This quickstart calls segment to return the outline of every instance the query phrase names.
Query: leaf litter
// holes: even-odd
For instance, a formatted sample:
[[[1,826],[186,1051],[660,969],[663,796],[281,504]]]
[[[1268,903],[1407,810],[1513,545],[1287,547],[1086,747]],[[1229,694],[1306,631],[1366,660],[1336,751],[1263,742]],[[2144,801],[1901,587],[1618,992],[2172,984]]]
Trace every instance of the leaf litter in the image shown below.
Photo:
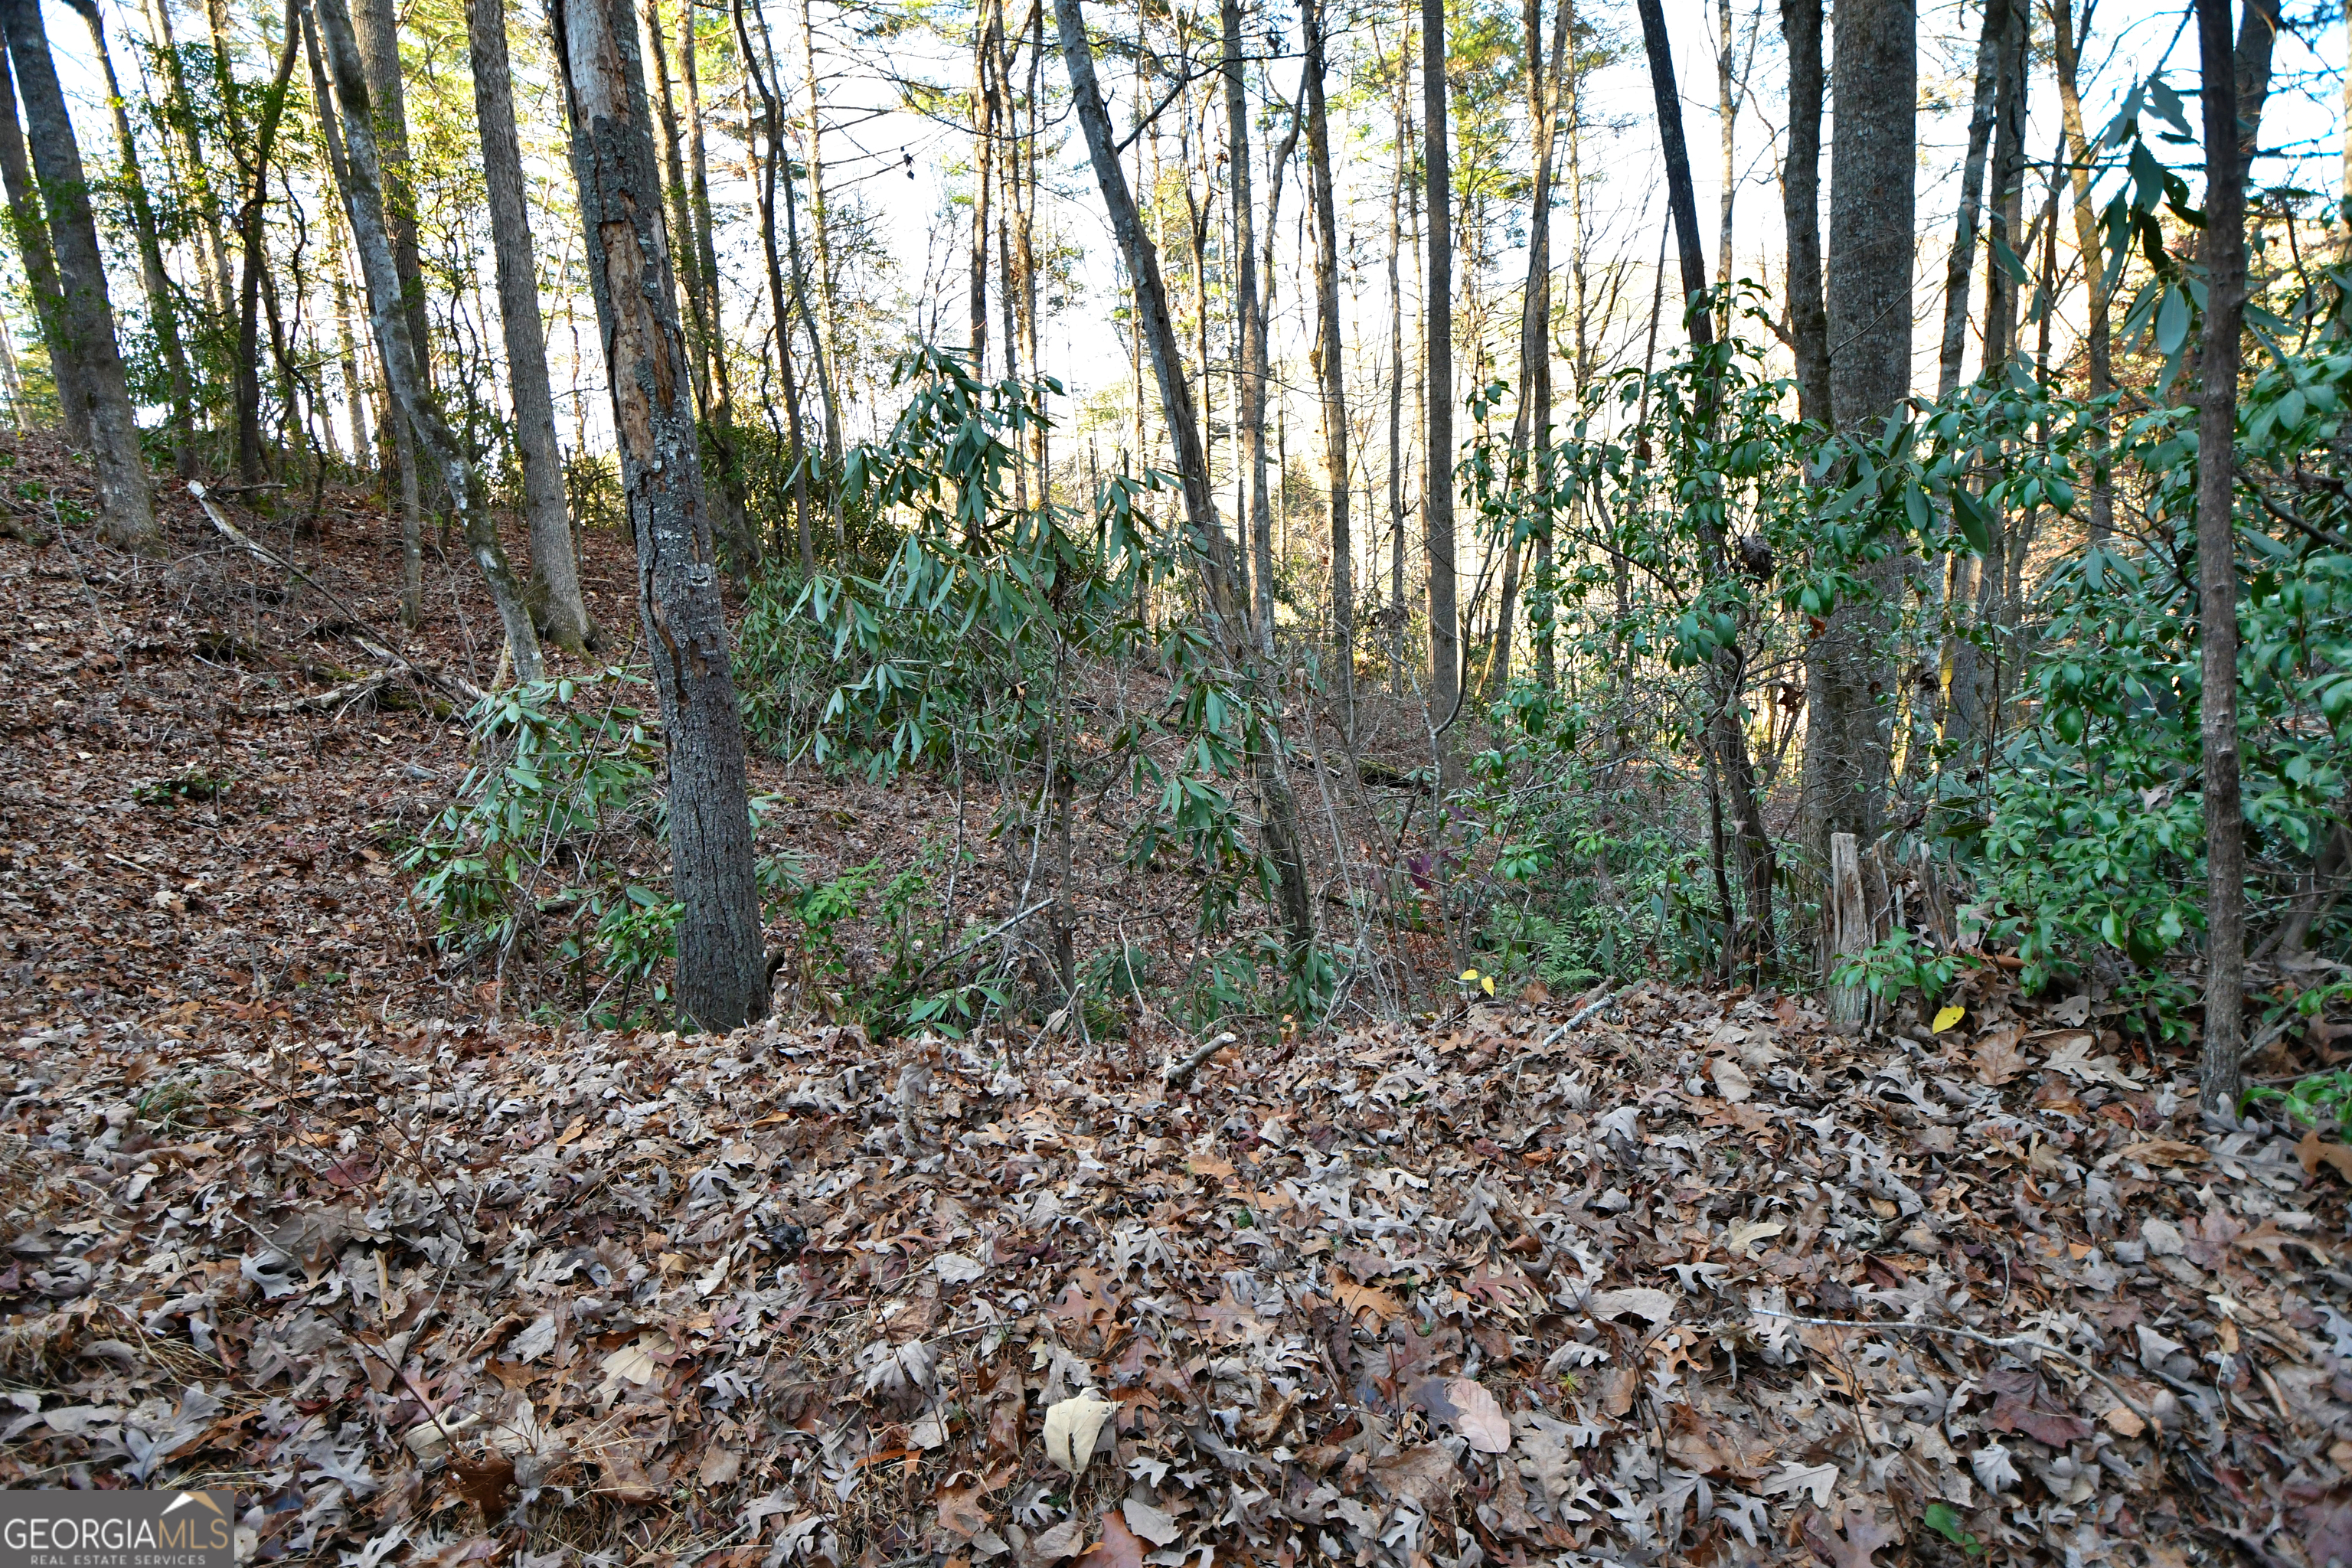
[[[1229,1047],[1180,1088],[1047,1039],[872,1044],[856,1028],[762,1026],[720,1039],[427,1025],[200,1047],[134,1026],[52,1029],[15,1039],[5,1121],[0,1485],[234,1486],[250,1559],[356,1563],[1034,1564],[1397,1564],[1958,1561],[2327,1563],[2352,1534],[2352,1311],[2340,1144],[2251,1121],[2216,1131],[2188,1085],[2133,1058],[2102,1016],[2050,1023],[2012,995],[1975,994],[1969,1026],[1844,1037],[1796,1001],[1639,986],[1596,1011],[1486,1000],[1452,1018],[1312,1038],[1271,1059]]]

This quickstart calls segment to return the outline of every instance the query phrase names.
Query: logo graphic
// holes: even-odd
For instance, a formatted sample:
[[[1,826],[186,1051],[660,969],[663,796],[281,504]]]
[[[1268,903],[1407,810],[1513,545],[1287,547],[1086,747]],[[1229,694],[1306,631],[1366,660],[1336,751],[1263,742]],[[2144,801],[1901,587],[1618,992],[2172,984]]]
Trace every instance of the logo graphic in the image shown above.
[[[234,1568],[236,1501],[228,1491],[0,1491],[0,1568]]]

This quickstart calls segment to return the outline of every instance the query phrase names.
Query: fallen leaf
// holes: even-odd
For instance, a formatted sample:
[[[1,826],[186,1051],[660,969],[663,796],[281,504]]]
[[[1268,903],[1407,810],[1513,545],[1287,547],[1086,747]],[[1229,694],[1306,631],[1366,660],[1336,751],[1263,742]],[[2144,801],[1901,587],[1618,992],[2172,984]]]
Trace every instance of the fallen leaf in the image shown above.
[[[1044,1426],[1044,1447],[1049,1460],[1071,1475],[1082,1473],[1093,1457],[1102,1429],[1120,1406],[1094,1391],[1088,1390],[1054,1404],[1046,1412]]]
[[[2315,1176],[2321,1163],[2328,1163],[2344,1180],[2352,1181],[2352,1147],[2323,1141],[2315,1130],[2307,1131],[2296,1147],[2297,1157],[2306,1175]]]
[[[1931,1032],[1937,1034],[1944,1033],[1961,1022],[1966,1016],[1966,1007],[1948,1005],[1937,1012],[1931,1025]]]
[[[2175,1165],[2207,1163],[2210,1156],[2201,1146],[2176,1139],[2158,1138],[2136,1142],[2124,1147],[2119,1152],[2121,1158],[2149,1165]]]
[[[1717,1058],[1712,1063],[1711,1073],[1720,1097],[1727,1102],[1738,1103],[1747,1100],[1753,1095],[1752,1082],[1738,1063],[1727,1058]]]
[[[1032,1536],[1029,1542],[1029,1554],[1034,1562],[1051,1563],[1078,1555],[1085,1547],[1085,1529],[1082,1521],[1075,1516],[1065,1520]]]
[[[1832,1568],[1875,1568],[1872,1554],[1878,1549],[1901,1542],[1904,1537],[1898,1525],[1881,1522],[1874,1508],[1849,1509],[1843,1519],[1843,1538],[1831,1538]]]
[[[1743,1222],[1734,1224],[1727,1228],[1725,1239],[1726,1248],[1736,1257],[1752,1257],[1751,1247],[1764,1240],[1785,1232],[1787,1225],[1779,1221]]]
[[[1806,1466],[1785,1462],[1782,1467],[1762,1483],[1762,1491],[1768,1496],[1800,1491],[1810,1492],[1817,1507],[1827,1507],[1841,1473],[1834,1464]]]
[[[1413,1502],[1424,1515],[1433,1514],[1462,1481],[1454,1459],[1443,1447],[1431,1443],[1370,1460],[1369,1475],[1391,1498]]]
[[[963,1283],[977,1279],[985,1270],[985,1266],[976,1259],[961,1254],[948,1251],[933,1258],[931,1268],[941,1281],[950,1284]]]
[[[1587,1307],[1591,1316],[1598,1319],[1613,1318],[1629,1313],[1644,1319],[1654,1326],[1669,1321],[1674,1313],[1674,1297],[1663,1290],[1647,1288],[1633,1288],[1593,1292]]]
[[[1142,1568],[1145,1555],[1145,1542],[1129,1529],[1118,1512],[1107,1510],[1100,1516],[1101,1538],[1078,1559],[1076,1568]]]
[[[1973,1071],[1979,1082],[1989,1087],[2003,1087],[2027,1069],[2029,1063],[2018,1046],[2022,1031],[2011,1026],[1987,1035],[1979,1039],[1973,1053]]]
[[[1465,1377],[1449,1378],[1445,1388],[1457,1412],[1453,1420],[1457,1432],[1476,1452],[1501,1454],[1510,1447],[1511,1426],[1495,1396],[1477,1381]]]
[[[1121,1512],[1126,1525],[1138,1536],[1156,1547],[1167,1547],[1179,1537],[1180,1528],[1173,1515],[1145,1500],[1131,1497],[1124,1502]]]

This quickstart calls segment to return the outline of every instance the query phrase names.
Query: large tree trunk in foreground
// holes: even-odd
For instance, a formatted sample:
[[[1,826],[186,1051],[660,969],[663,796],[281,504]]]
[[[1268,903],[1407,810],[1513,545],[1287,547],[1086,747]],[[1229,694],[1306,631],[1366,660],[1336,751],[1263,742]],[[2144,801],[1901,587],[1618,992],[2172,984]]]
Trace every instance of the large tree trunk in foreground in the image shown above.
[[[636,546],[642,610],[668,752],[671,847],[676,893],[684,909],[677,970],[681,1007],[706,1029],[730,1029],[766,1014],[767,1001],[743,741],[699,456],[688,355],[676,312],[677,295],[637,34],[628,0],[560,0],[551,7],[557,60],[568,100],[588,266],[602,330],[626,495]]]
[[[1916,161],[1916,12],[1913,0],[1849,0],[1836,20],[1832,87],[1835,104],[1827,288],[1831,414],[1840,434],[1866,437],[1901,404],[1909,388]],[[1885,613],[1880,603],[1850,603],[1835,608],[1813,645],[1804,758],[1804,827],[1809,847],[1825,863],[1832,833],[1853,832],[1865,851],[1878,835],[1880,805],[1890,767],[1892,669],[1884,655]],[[1893,595],[1902,558],[1892,555],[1861,572],[1880,601]]]
[[[345,153],[345,208],[363,269],[372,321],[392,401],[423,456],[432,461],[455,509],[470,552],[482,572],[507,637],[518,679],[537,681],[545,674],[536,633],[499,540],[484,487],[458,437],[447,426],[425,387],[412,340],[383,203],[381,166],[364,69],[344,0],[317,0],[315,10],[341,112]]]
[[[63,431],[69,445],[81,449],[89,447],[89,404],[81,390],[82,376],[64,319],[64,298],[45,208],[27,158],[10,72],[0,68],[0,98],[5,98],[5,115],[0,115],[0,174],[9,205],[11,231],[17,247],[58,399]]]
[[[129,549],[149,549],[160,539],[135,417],[129,397],[95,223],[79,149],[43,26],[38,0],[0,0],[0,18],[23,102],[31,161],[46,205],[61,293],[58,320],[77,376],[95,460],[102,533],[111,543]]]
[[[1227,657],[1252,684],[1255,664],[1227,539],[1217,519],[1201,446],[1199,428],[1155,247],[1148,236],[1119,163],[1078,0],[1055,0],[1055,16],[1076,108],[1097,182],[1130,279],[1181,479],[1188,536],[1201,566],[1218,639]],[[1265,846],[1277,870],[1277,899],[1290,935],[1291,962],[1300,965],[1312,951],[1316,931],[1297,807],[1280,755],[1280,732],[1268,702],[1265,743],[1252,743],[1250,760],[1261,800]]]
[[[1339,237],[1326,100],[1327,36],[1323,0],[1303,0],[1307,58],[1301,89],[1311,176],[1312,219],[1317,236],[1315,279],[1319,353],[1317,365],[1325,440],[1325,464],[1332,557],[1332,606],[1343,734],[1352,737],[1354,720],[1354,614],[1353,542],[1350,522],[1349,425],[1345,401],[1343,344],[1339,290]]]
[[[513,107],[503,0],[468,0],[467,10],[472,71],[484,162],[484,183],[492,234],[504,342],[508,355],[523,491],[523,510],[530,542],[531,574],[525,597],[538,627],[551,642],[578,652],[596,637],[582,595],[566,500],[535,274],[536,268]]]
[[[1453,248],[1446,34],[1444,0],[1422,0],[1421,14],[1423,84],[1423,155],[1428,204],[1428,268],[1424,303],[1424,354],[1426,383],[1424,542],[1427,558],[1427,602],[1431,651],[1428,723],[1433,735],[1441,736],[1453,722],[1462,703],[1461,666],[1454,481],[1452,300]],[[1458,765],[1448,763],[1454,749],[1438,740],[1440,773],[1447,786],[1458,782]]]
[[[2244,950],[2244,859],[2237,712],[2238,643],[2234,529],[2234,428],[2246,288],[2244,187],[2229,0],[2197,0],[2207,171],[2205,254],[2208,301],[2200,353],[2202,378],[2198,500],[2199,627],[2201,644],[2200,710],[2208,883],[2205,1003],[2200,1068],[2201,1105],[2209,1115],[2233,1114],[2241,1082]]]
[[[195,474],[192,426],[190,372],[179,333],[178,313],[136,140],[95,0],[69,0],[88,26],[103,78],[140,257],[150,323],[165,366],[169,400],[167,426],[171,435],[174,470],[183,479]]]
[[[1727,647],[1708,660],[1706,742],[1734,812],[1739,872],[1746,898],[1745,919],[1727,936],[1727,970],[1752,961],[1761,969],[1771,952],[1776,854],[1763,814],[1741,709],[1742,665],[1738,649]],[[1705,354],[1712,345],[1713,315],[1702,306],[1706,288],[1704,240],[1698,226],[1692,174],[1681,115],[1681,105],[1661,0],[1640,0],[1639,7],[1661,132],[1685,303],[1685,326],[1696,350]],[[1725,541],[1717,524],[1702,521],[1698,536],[1703,577],[1709,583],[1724,581],[1729,574]],[[1701,395],[1710,406],[1716,399],[1712,385]]]

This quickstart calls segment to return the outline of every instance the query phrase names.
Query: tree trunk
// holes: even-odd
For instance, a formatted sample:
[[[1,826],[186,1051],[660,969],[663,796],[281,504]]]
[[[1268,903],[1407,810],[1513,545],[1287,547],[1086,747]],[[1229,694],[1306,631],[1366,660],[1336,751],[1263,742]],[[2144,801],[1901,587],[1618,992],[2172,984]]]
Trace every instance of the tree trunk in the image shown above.
[[[2086,396],[2095,402],[2113,391],[2111,308],[2110,289],[2099,235],[2099,215],[2091,192],[2089,149],[2079,89],[2080,47],[2088,37],[2095,0],[2084,0],[2078,28],[2072,0],[2051,0],[2054,63],[2071,174],[2076,242],[2085,264],[2088,300]],[[2113,483],[2106,471],[2109,444],[2109,414],[2103,409],[2096,413],[2089,442],[2094,473],[2089,497],[2090,540],[2094,548],[2103,545],[2113,531]]]
[[[1076,108],[1097,182],[1130,278],[1181,483],[1188,535],[1202,566],[1216,634],[1228,658],[1247,675],[1253,664],[1226,539],[1217,519],[1201,452],[1199,430],[1157,256],[1118,161],[1116,144],[1099,89],[1078,0],[1055,0],[1056,21]],[[1297,803],[1279,762],[1280,735],[1268,703],[1265,744],[1252,744],[1250,761],[1262,802],[1265,850],[1276,863],[1277,900],[1289,931],[1294,969],[1311,953],[1316,934]]]
[[[1445,14],[1444,0],[1421,0],[1423,87],[1423,161],[1428,196],[1428,269],[1424,300],[1425,435],[1424,546],[1427,555],[1427,602],[1431,651],[1428,718],[1443,783],[1449,788],[1459,781],[1459,764],[1452,762],[1454,749],[1439,739],[1453,724],[1462,702],[1456,548],[1452,459],[1454,455],[1452,333],[1453,246]]]
[[[417,216],[408,144],[404,79],[398,44],[396,0],[359,0],[356,39],[371,105],[386,224],[390,235],[420,393],[429,398],[434,391],[430,328],[418,247]]]
[[[1280,211],[1286,174],[1304,127],[1304,77],[1298,99],[1292,106],[1289,126],[1269,162],[1268,217],[1259,259],[1252,364],[1256,388],[1255,416],[1245,426],[1251,479],[1250,538],[1255,566],[1253,581],[1261,587],[1259,616],[1267,647],[1272,647],[1275,571],[1275,521],[1264,427],[1267,387],[1272,384],[1271,325],[1278,273],[1276,262]]]
[[[2200,1068],[2201,1107],[2210,1117],[2233,1116],[2241,1083],[2244,949],[2243,846],[2237,710],[2238,643],[2234,510],[2234,431],[2246,281],[2243,170],[2229,0],[2197,0],[2207,186],[2204,258],[2208,299],[2200,355],[2202,377],[2198,497],[2199,628],[2201,645],[2200,712],[2208,884],[2206,971]]]
[[[2240,135],[2240,176],[2242,186],[2252,174],[2263,116],[2270,89],[2275,38],[2282,24],[2276,0],[2243,0],[2234,50],[2233,76]]]
[[[378,435],[390,442],[399,494],[402,542],[400,619],[404,626],[413,628],[422,625],[422,491],[415,456],[414,434],[405,419],[394,411],[389,385]],[[339,192],[352,190],[352,176],[325,64],[321,58],[310,13],[303,11],[303,37],[331,171]],[[362,290],[366,289],[366,261],[362,258]],[[359,433],[361,421],[354,404],[354,431]],[[354,252],[359,247],[354,231]]]
[[[1825,429],[1832,426],[1829,331],[1822,290],[1819,177],[1824,92],[1822,48],[1822,0],[1781,0],[1782,28],[1790,56],[1790,114],[1783,184],[1790,323],[1801,417]]]
[[[1244,447],[1243,482],[1255,479],[1262,494],[1265,455],[1264,425],[1265,384],[1259,378],[1264,345],[1256,263],[1253,179],[1248,130],[1249,113],[1244,67],[1240,0],[1223,0],[1221,8],[1223,58],[1234,249],[1241,261],[1234,272],[1237,386],[1237,430]],[[1265,557],[1255,563],[1256,595],[1251,619],[1262,646],[1271,649],[1273,634],[1270,543]],[[1245,521],[1244,543],[1255,552],[1256,531]],[[1254,522],[1255,513],[1244,510],[1241,516]],[[1277,192],[1281,177],[1278,169],[1273,177]]]
[[[1395,160],[1390,201],[1387,280],[1391,305],[1388,419],[1388,497],[1391,542],[1391,595],[1388,607],[1390,654],[1392,679],[1401,684],[1406,615],[1404,602],[1405,554],[1403,479],[1405,458],[1402,416],[1405,370],[1402,341],[1403,300],[1400,274],[1402,237],[1401,209],[1408,177],[1408,149],[1412,135],[1408,105],[1410,56],[1402,40],[1398,50],[1398,79],[1394,118]]]
[[[775,331],[775,353],[783,382],[789,432],[789,449],[798,552],[804,578],[814,576],[815,570],[807,468],[808,462],[797,374],[791,353],[792,296],[786,285],[774,216],[780,168],[789,191],[789,169],[782,138],[782,119],[777,87],[773,87],[749,35],[741,0],[731,0],[730,7],[740,48],[761,101],[770,151],[759,173],[759,209],[763,255],[768,275]]]
[[[83,377],[65,317],[65,302],[44,203],[28,162],[9,72],[0,70],[0,95],[5,95],[6,114],[0,118],[0,174],[9,203],[11,227],[26,276],[36,316],[49,358],[65,438],[71,447],[87,449],[90,444],[89,401],[82,389]]]
[[[89,27],[102,74],[113,122],[140,258],[151,326],[164,363],[170,398],[168,420],[175,473],[182,478],[193,477],[196,471],[192,426],[192,383],[179,331],[177,309],[138,147],[95,0],[72,0]]]
[[[1830,405],[1836,430],[1864,436],[1902,402],[1909,388],[1916,161],[1916,11],[1913,0],[1850,0],[1836,26],[1830,247],[1826,278],[1831,351]],[[1895,595],[1902,557],[1892,554],[1861,570],[1868,598],[1834,608],[1816,647],[1804,760],[1804,821],[1811,848],[1825,859],[1831,833],[1852,832],[1866,847],[1876,841],[1880,806],[1890,766],[1892,671],[1884,653],[1885,603]]]
[[[265,459],[259,419],[259,336],[261,295],[268,263],[266,248],[266,214],[269,162],[299,40],[296,0],[288,0],[284,36],[273,79],[263,96],[260,123],[256,132],[247,184],[238,215],[240,266],[235,389],[237,432],[237,464],[240,479],[250,485],[260,481]]]
[[[61,292],[59,321],[77,377],[95,460],[101,532],[110,542],[131,551],[152,549],[161,539],[107,290],[104,265],[79,149],[45,33],[38,0],[0,0],[0,18],[22,100],[31,160],[46,205]]]
[[[2008,35],[2011,0],[1987,0],[1977,54],[1972,105],[1953,245],[1946,268],[1945,304],[1939,354],[1938,398],[1948,398],[1959,384],[1965,352],[1969,291],[1974,268],[1987,154],[1994,124],[1997,79],[2002,39]],[[2055,9],[2063,11],[2073,0],[2054,0]]]
[[[1708,661],[1706,746],[1733,806],[1737,828],[1740,876],[1747,900],[1747,924],[1727,933],[1727,971],[1735,970],[1745,956],[1761,967],[1772,950],[1775,854],[1764,817],[1743,721],[1741,658],[1736,648],[1722,648]],[[1660,127],[1685,303],[1685,321],[1695,348],[1704,353],[1712,344],[1713,316],[1704,306],[1706,285],[1704,243],[1698,228],[1693,181],[1662,0],[1640,0],[1639,8]],[[1718,524],[1702,521],[1698,527],[1702,577],[1709,583],[1725,580],[1728,573],[1725,544]],[[1710,408],[1716,397],[1711,387],[1700,395]]]
[[[315,10],[341,111],[345,149],[345,207],[364,273],[373,325],[392,399],[422,455],[431,459],[446,490],[470,552],[484,575],[506,634],[518,679],[536,681],[545,674],[536,634],[500,542],[480,479],[456,433],[447,426],[424,386],[402,294],[395,251],[385,214],[382,170],[365,70],[344,0],[316,0]]]
[[[1307,57],[1302,92],[1311,182],[1312,218],[1316,230],[1315,273],[1320,358],[1318,368],[1325,444],[1325,464],[1332,560],[1332,607],[1342,735],[1354,736],[1354,616],[1353,543],[1349,513],[1349,426],[1345,398],[1342,328],[1339,291],[1339,239],[1326,97],[1327,42],[1323,0],[1302,0]]]
[[[814,255],[822,343],[814,368],[820,384],[827,460],[837,464],[841,454],[842,435],[837,414],[833,373],[837,320],[827,199],[824,188],[819,87],[812,11],[814,0],[802,0],[800,13],[806,97],[807,132],[803,157],[809,183],[812,246]]]
[[[2031,26],[2031,13],[2022,4],[2012,4],[1996,59],[1997,75],[1988,277],[1988,300],[1982,373],[2000,374],[2016,350],[2015,334],[2019,282],[2009,263],[2022,261],[2016,254],[2021,237],[2025,163],[2024,136],[2027,103],[2026,68]]]
[[[686,349],[680,331],[643,70],[630,0],[561,0],[551,8],[556,58],[569,105],[588,268],[598,311],[638,565],[641,606],[667,745],[674,886],[683,910],[677,971],[681,1008],[703,1028],[724,1031],[765,1015],[767,1001],[743,740],[700,465]]]
[[[1529,61],[1528,103],[1536,148],[1519,343],[1519,377],[1511,447],[1522,467],[1518,480],[1549,490],[1551,471],[1550,227],[1559,84],[1569,67],[1570,9],[1567,0],[1557,9],[1549,75],[1545,68],[1541,0],[1523,0],[1523,44]],[[1514,539],[1507,554],[1488,699],[1499,700],[1507,685],[1520,584],[1521,543]],[[1538,541],[1538,582],[1545,580],[1549,523]],[[1549,638],[1549,620],[1538,633],[1539,643]]]
[[[973,45],[974,72],[972,104],[974,151],[972,220],[969,268],[969,347],[973,375],[986,378],[988,241],[991,192],[995,151],[994,97],[992,65],[995,55],[994,30],[1001,26],[1002,0],[982,0],[975,24]]]
[[[205,244],[196,247],[199,273],[204,284],[206,305],[216,320],[225,320],[231,308],[226,235],[219,205],[214,192],[170,17],[169,0],[148,0],[147,11],[151,47],[163,68],[167,97],[163,114],[178,142],[183,167],[180,172],[193,206],[203,223]]]
[[[739,584],[747,588],[761,562],[758,532],[751,526],[741,472],[740,444],[736,426],[709,189],[708,165],[699,89],[696,26],[696,0],[680,0],[679,63],[685,95],[689,180],[687,203],[701,295],[705,353],[708,356],[709,439],[719,509],[716,522],[727,563]]]
[[[597,637],[583,599],[569,518],[535,273],[537,258],[529,225],[525,186],[514,113],[503,0],[467,0],[471,66],[483,154],[483,176],[495,256],[503,338],[507,352],[531,562],[526,601],[543,637],[578,653]]]

